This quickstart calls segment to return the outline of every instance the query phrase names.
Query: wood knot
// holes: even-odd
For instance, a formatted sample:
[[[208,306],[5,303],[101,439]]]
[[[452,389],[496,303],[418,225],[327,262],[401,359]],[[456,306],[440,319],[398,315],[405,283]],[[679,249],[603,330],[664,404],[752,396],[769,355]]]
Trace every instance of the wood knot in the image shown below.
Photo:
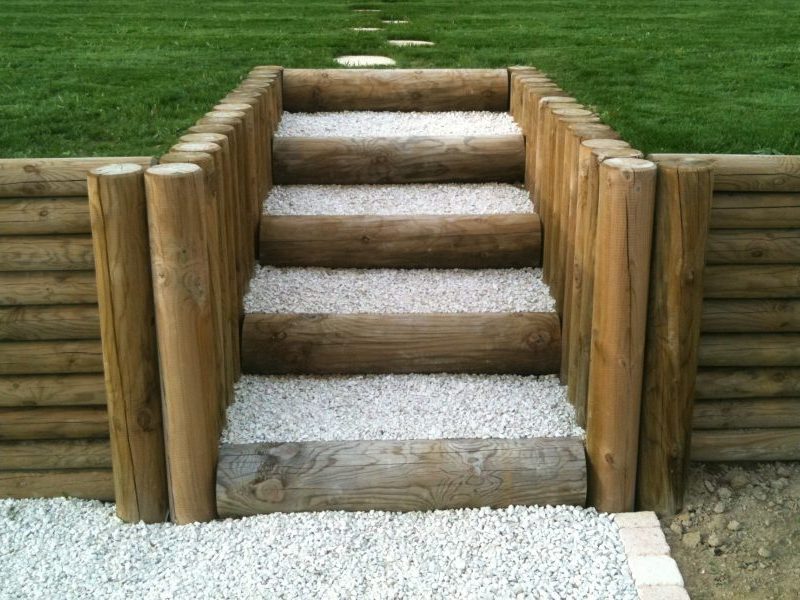
[[[270,478],[255,484],[253,487],[253,495],[258,499],[266,502],[277,503],[282,501],[285,496],[285,488],[281,480],[274,478]]]
[[[45,208],[44,208],[39,211],[39,216],[42,217],[47,217],[49,213],[49,210]]]
[[[369,244],[371,242],[371,238],[367,235],[363,235],[361,238],[361,242],[365,244]]]

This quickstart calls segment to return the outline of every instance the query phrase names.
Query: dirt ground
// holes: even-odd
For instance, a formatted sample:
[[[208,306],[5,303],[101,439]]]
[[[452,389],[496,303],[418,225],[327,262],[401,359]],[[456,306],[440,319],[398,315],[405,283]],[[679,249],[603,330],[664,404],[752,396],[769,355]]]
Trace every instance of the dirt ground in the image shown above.
[[[676,516],[662,519],[661,523],[672,551],[686,582],[686,588],[693,599],[787,599],[800,598],[800,462],[782,463],[694,464],[690,475],[684,511]]]

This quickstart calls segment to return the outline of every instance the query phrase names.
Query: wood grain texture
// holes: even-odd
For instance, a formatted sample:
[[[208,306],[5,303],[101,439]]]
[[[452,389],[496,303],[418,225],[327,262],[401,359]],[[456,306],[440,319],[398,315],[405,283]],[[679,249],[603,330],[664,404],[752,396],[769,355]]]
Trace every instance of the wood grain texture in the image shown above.
[[[338,137],[316,138],[284,137],[275,138],[273,159],[275,184],[354,184],[460,182],[521,182],[524,176],[524,141],[521,134],[489,137],[414,137],[352,138]]]
[[[49,407],[45,408],[0,408],[0,440],[80,439],[85,438],[108,438],[109,430],[107,411],[104,407]]]
[[[0,498],[11,498],[16,499],[41,497],[46,498],[63,496],[68,497],[109,501],[114,501],[114,494],[111,469],[70,469],[63,470],[0,471]]]
[[[719,368],[715,369],[700,369],[697,376],[696,387],[696,399],[719,399],[742,398],[775,397],[791,397],[800,396],[800,369],[796,368]]]
[[[794,193],[756,193],[716,192],[713,199],[710,225],[712,229],[745,229],[800,228],[800,194]]]
[[[708,299],[703,302],[702,329],[703,333],[800,333],[800,300],[773,300],[749,299],[740,300]]]
[[[284,69],[283,74],[283,108],[290,112],[342,111],[350,110],[397,111],[507,111],[509,104],[509,85],[507,69]]]
[[[327,510],[379,510],[402,511],[528,505],[585,504],[585,461],[582,440],[578,438],[544,438],[521,440],[478,439],[387,441],[301,442],[272,444],[222,445],[217,480],[217,508],[222,518],[263,513]]]
[[[708,237],[708,244],[706,250],[706,263],[710,265],[745,264],[795,264],[800,263],[800,229],[728,229],[711,231]]]
[[[87,440],[57,440],[0,442],[0,471],[7,470],[50,470],[73,469],[111,469],[111,453],[109,441],[94,439]]]
[[[539,266],[541,254],[541,229],[538,215],[532,214],[381,216],[262,216],[260,239],[260,262],[265,265],[286,266],[312,266],[354,268],[384,267],[389,268],[506,268]]]
[[[800,156],[778,155],[695,154],[688,155],[670,154],[654,154],[651,158],[659,161],[671,158],[691,157],[711,161],[714,169],[715,190],[737,192],[800,192]]]
[[[86,234],[91,232],[87,197],[45,197],[38,198],[0,199],[0,235],[36,235],[59,234]]]
[[[792,299],[797,298],[800,287],[800,265],[714,265],[706,267],[704,277],[704,297],[713,299],[780,298]]]
[[[755,398],[751,399],[728,399],[701,401],[695,404],[693,423],[695,429],[781,428],[790,427],[800,427],[800,398]]]
[[[705,462],[720,461],[728,462],[735,461],[783,461],[800,460],[800,428],[786,428],[782,429],[720,430],[703,430],[695,431],[692,437],[692,460]]]
[[[75,235],[73,236],[6,236],[0,237],[0,271],[58,271],[91,270],[94,266],[91,235]]]
[[[436,373],[440,372],[545,374],[558,372],[560,353],[560,327],[558,317],[553,313],[460,313],[456,314],[246,314],[244,321],[242,339],[243,370],[247,373]]]
[[[92,374],[54,375],[39,375],[0,376],[0,407],[91,406],[105,406],[106,401],[103,374]]]
[[[800,366],[800,334],[790,334],[705,334],[700,337],[699,352],[699,365],[703,367],[759,367]]]
[[[0,273],[0,306],[39,305],[68,304],[94,304],[98,301],[94,271],[76,271],[72,272],[58,271],[43,272]]]
[[[67,341],[0,342],[0,375],[88,373],[103,373],[102,351],[100,340],[74,340]]]
[[[25,306],[7,307],[0,307],[0,341],[66,340],[96,339],[100,337],[99,315],[97,305],[88,304],[80,305]]]

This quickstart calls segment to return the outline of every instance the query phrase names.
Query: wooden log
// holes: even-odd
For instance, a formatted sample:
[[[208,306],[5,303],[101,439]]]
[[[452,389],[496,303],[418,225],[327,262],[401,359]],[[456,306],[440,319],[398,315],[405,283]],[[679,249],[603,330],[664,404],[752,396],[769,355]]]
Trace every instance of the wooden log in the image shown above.
[[[800,396],[800,368],[717,368],[715,369],[699,369],[696,382],[696,399],[720,399]]]
[[[800,428],[780,429],[722,430],[705,430],[695,431],[692,437],[692,460],[707,462],[721,461],[725,462],[740,461],[789,461],[800,460]]]
[[[533,192],[533,197],[536,208],[540,214],[544,214],[547,210],[549,178],[553,151],[552,143],[553,139],[553,123],[551,111],[558,108],[567,108],[571,106],[579,106],[575,98],[561,95],[555,94],[541,97],[534,112],[535,123],[533,127],[535,134],[535,153],[527,166],[532,174]]]
[[[669,158],[691,157],[711,161],[714,166],[715,191],[750,192],[800,192],[800,156],[769,155],[698,154],[686,155],[656,154],[650,158],[660,161]]]
[[[524,121],[522,117],[522,100],[524,89],[529,76],[540,82],[549,81],[544,77],[539,75],[539,72],[535,68],[523,66],[512,66],[507,69],[508,79],[508,93],[509,97],[507,109],[511,117],[521,126]]]
[[[589,465],[589,503],[602,511],[619,512],[632,510],[635,498],[643,367],[650,259],[656,176],[656,166],[650,161],[626,158],[611,158],[600,164],[600,191],[598,205],[594,297],[592,320],[593,329],[587,404],[587,450]]]
[[[87,196],[86,175],[91,169],[105,165],[119,163],[132,163],[148,166],[154,163],[153,157],[92,157],[90,158],[48,158],[0,159],[0,197],[18,198],[23,197],[78,196]]]
[[[24,441],[4,442],[0,443],[0,471],[11,470],[51,470],[74,469],[111,469],[111,453],[109,441],[90,438],[89,440],[66,440]]]
[[[675,514],[682,507],[689,465],[689,455],[702,308],[703,250],[706,244],[713,186],[713,174],[710,163],[689,159],[658,162],[658,173],[646,335],[637,492],[638,507],[665,515]]]
[[[520,182],[524,175],[524,141],[521,134],[489,137],[456,137],[340,138],[275,138],[274,172],[276,184],[320,183],[332,184],[413,183],[440,182]]]
[[[202,169],[196,165],[176,163],[151,167],[145,175],[160,371],[162,375],[162,392],[169,499],[172,519],[180,524],[214,519],[215,515],[214,484],[219,427],[217,412],[220,402],[219,363],[213,329],[208,248],[203,217],[203,205],[209,201]]]
[[[694,415],[692,424],[695,429],[771,428],[800,427],[800,398],[757,398],[753,399],[729,399],[701,401],[695,404]]]
[[[710,233],[706,250],[706,263],[710,265],[733,264],[795,264],[800,263],[800,229],[730,229],[726,230],[715,230]]]
[[[99,340],[75,340],[67,341],[0,342],[0,375],[91,373],[103,373],[103,368],[101,344]]]
[[[73,406],[105,406],[106,402],[103,375],[97,374],[84,375],[79,373],[71,375],[46,375],[4,376],[0,377],[0,407]]]
[[[508,75],[506,69],[393,69],[389,70],[357,69],[284,69],[283,74],[283,108],[290,112],[309,112],[355,110],[392,111],[483,111],[487,110],[504,111],[508,109]]]
[[[792,299],[797,298],[800,284],[800,265],[726,265],[724,266],[708,266],[705,270],[705,285],[704,294],[705,298],[718,299],[744,299],[753,298],[770,299],[781,298]]]
[[[713,199],[710,225],[712,229],[759,229],[800,228],[800,194],[792,193],[742,193],[716,192]]]
[[[257,79],[270,78],[272,82],[271,96],[275,118],[273,125],[273,133],[277,128],[284,109],[283,104],[283,86],[284,88],[283,78],[284,68],[280,66],[258,66],[251,70],[248,79]]]
[[[43,271],[90,270],[94,268],[91,236],[85,235],[63,236],[6,236],[0,237],[0,271]]]
[[[281,266],[317,266],[347,268],[389,267],[394,268],[505,268],[538,266],[540,262],[541,234],[539,216],[530,214],[491,215],[369,216],[262,216],[260,242],[260,260],[262,264]]]
[[[26,306],[0,307],[0,341],[68,340],[96,339],[100,337],[99,315],[97,305],[81,305]]]
[[[254,143],[251,148],[254,159],[252,165],[255,170],[254,176],[257,190],[260,197],[264,189],[264,182],[267,176],[267,170],[270,166],[266,165],[266,157],[262,141],[267,137],[267,129],[264,121],[265,117],[260,95],[243,92],[237,92],[227,96],[213,109],[223,111],[237,111],[245,114],[246,128],[253,131]]]
[[[108,414],[105,407],[48,407],[44,408],[0,408],[0,440],[18,440],[108,438],[109,434]]]
[[[699,365],[703,367],[759,367],[800,366],[800,334],[782,334],[705,334],[700,337],[699,352]]]
[[[704,301],[701,328],[704,333],[800,333],[800,300],[763,300],[759,299],[731,300],[718,300],[708,299]]]
[[[0,498],[9,498],[16,499],[42,497],[46,498],[63,496],[77,498],[110,501],[114,500],[112,473],[110,469],[71,469],[67,470],[0,471]]]
[[[222,518],[264,513],[330,510],[373,510],[408,511],[524,505],[584,504],[585,498],[585,459],[581,438],[540,438],[515,440],[489,439],[463,439],[445,440],[294,442],[273,444],[222,445],[218,470],[217,487],[218,512]]]
[[[94,248],[98,266],[96,271],[110,434],[117,516],[125,522],[160,522],[165,520],[167,509],[166,471],[162,425],[161,400],[150,260],[146,202],[143,170],[140,166],[120,164],[93,169],[87,176]]]
[[[73,272],[54,271],[46,272],[0,273],[0,306],[39,305],[66,304],[93,304],[97,302],[97,296],[95,278],[93,271]]]
[[[0,199],[0,235],[33,235],[86,234],[91,232],[87,197],[44,197],[38,198]]]
[[[557,372],[560,355],[560,326],[555,313],[461,313],[454,314],[247,314],[244,320],[242,358],[244,372],[265,374],[294,373],[322,374],[327,373],[497,373],[544,374]]]

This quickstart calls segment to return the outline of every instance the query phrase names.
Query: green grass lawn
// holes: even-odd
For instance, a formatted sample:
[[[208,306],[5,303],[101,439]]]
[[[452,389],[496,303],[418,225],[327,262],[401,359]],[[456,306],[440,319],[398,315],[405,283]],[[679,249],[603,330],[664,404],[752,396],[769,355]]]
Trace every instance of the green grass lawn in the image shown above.
[[[400,67],[494,67],[525,63],[541,68],[584,103],[592,106],[632,144],[646,151],[751,152],[800,153],[800,45],[795,27],[800,20],[798,0],[763,0],[753,3],[736,0],[549,0],[370,1],[358,4],[339,1],[197,0],[1,0],[0,5],[0,157],[158,154],[174,142],[176,134],[192,123],[256,64],[280,64],[293,67],[331,67],[337,54],[376,53],[394,57]],[[381,18],[410,19],[409,25],[388,25],[386,31],[375,33],[352,32],[349,27],[377,25]],[[385,40],[408,37],[436,41],[434,48],[393,48]],[[381,8],[381,13],[353,13],[352,7]]]

